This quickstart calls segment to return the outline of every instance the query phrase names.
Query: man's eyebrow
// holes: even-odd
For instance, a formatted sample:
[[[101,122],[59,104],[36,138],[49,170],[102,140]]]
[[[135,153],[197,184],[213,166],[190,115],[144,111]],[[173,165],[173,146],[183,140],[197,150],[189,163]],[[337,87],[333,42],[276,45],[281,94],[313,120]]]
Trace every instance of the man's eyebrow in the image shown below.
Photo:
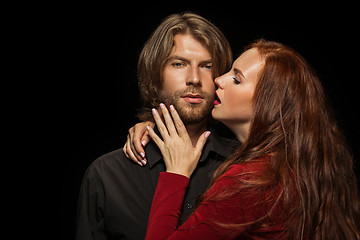
[[[166,62],[174,60],[178,60],[183,61],[189,63],[190,63],[190,60],[186,58],[180,56],[174,55],[176,56],[169,57],[166,61]]]
[[[244,75],[240,69],[236,68],[234,68],[234,70],[235,74],[239,74],[245,79],[246,79]]]
[[[213,63],[213,60],[211,59],[207,59],[209,60],[205,60],[201,61],[201,64],[208,64]]]
[[[189,63],[191,63],[191,60],[180,56],[175,55],[170,57],[166,60],[166,62],[174,60],[178,60],[183,61]],[[208,64],[213,62],[213,60],[211,59],[207,59],[202,61],[201,60],[200,64]]]

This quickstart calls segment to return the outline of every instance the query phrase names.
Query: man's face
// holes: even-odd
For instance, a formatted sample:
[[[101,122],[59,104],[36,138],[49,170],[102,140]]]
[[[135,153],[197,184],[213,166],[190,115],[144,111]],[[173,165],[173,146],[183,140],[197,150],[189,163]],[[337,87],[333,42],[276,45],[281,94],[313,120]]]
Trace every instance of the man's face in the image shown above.
[[[211,55],[207,49],[197,40],[189,34],[179,34],[174,37],[174,47],[173,47],[169,57],[165,63],[163,71],[163,84],[160,93],[160,100],[167,105],[173,104],[177,110],[184,123],[187,124],[198,123],[208,117],[213,107],[213,103],[215,91],[215,85],[213,81],[212,70],[212,60]]]

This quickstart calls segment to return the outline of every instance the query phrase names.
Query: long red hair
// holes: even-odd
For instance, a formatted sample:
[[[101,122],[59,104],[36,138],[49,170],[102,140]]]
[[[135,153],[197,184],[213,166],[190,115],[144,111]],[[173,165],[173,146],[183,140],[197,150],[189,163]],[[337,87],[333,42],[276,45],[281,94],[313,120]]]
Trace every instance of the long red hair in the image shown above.
[[[359,230],[359,198],[356,179],[353,169],[353,161],[345,140],[337,125],[320,81],[305,59],[294,50],[279,43],[259,40],[249,45],[246,49],[257,48],[260,54],[265,59],[265,64],[259,78],[253,98],[253,105],[254,113],[248,138],[236,152],[222,165],[218,168],[213,179],[212,184],[233,164],[240,164],[270,155],[266,171],[252,176],[251,181],[239,181],[238,189],[246,189],[250,187],[254,190],[261,191],[265,188],[276,186],[282,189],[274,202],[280,204],[286,233],[289,239],[360,239]],[[224,198],[231,197],[234,187],[228,191],[224,191],[213,196],[207,196],[206,200],[219,201]],[[248,224],[260,227],[268,218],[263,217],[257,222]]]

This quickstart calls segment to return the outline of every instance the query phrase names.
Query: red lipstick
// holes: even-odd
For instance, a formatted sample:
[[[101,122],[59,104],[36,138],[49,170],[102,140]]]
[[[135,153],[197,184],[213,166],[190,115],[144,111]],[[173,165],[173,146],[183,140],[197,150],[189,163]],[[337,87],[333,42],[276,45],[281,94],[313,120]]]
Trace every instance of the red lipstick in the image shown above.
[[[221,104],[221,102],[216,92],[215,93],[215,100],[213,102],[214,106]]]

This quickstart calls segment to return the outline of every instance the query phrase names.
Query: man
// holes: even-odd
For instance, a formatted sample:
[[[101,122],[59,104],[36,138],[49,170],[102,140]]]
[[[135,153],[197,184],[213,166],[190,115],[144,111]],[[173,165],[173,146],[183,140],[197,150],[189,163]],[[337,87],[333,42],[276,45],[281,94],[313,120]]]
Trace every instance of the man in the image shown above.
[[[230,46],[221,32],[211,23],[200,16],[190,13],[172,15],[166,18],[153,33],[145,45],[139,57],[138,68],[139,85],[144,103],[144,110],[138,117],[142,120],[149,120],[151,116],[147,109],[158,107],[161,102],[174,105],[183,121],[192,140],[193,144],[197,142],[198,137],[208,128],[211,108],[214,97],[215,87],[213,79],[223,73],[230,68],[232,61]],[[95,240],[112,239],[144,239],[152,200],[155,190],[159,173],[166,169],[160,151],[154,143],[150,142],[145,148],[147,163],[144,167],[140,167],[127,159],[122,149],[115,150],[102,156],[93,162],[84,175],[79,198],[77,228],[77,239]],[[185,221],[191,212],[197,197],[206,190],[213,172],[231,152],[230,142],[220,137],[213,130],[203,150],[198,166],[191,179],[189,187],[185,197],[181,215],[181,222]]]

